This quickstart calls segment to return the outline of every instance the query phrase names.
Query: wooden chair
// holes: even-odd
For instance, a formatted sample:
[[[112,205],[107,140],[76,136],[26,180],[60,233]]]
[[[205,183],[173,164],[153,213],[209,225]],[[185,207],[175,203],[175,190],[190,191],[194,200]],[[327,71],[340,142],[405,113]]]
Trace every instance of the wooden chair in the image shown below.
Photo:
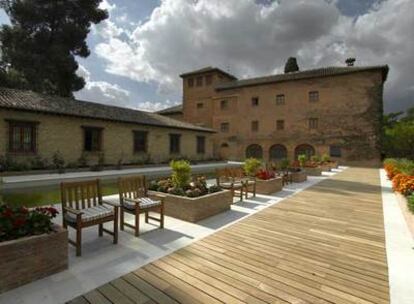
[[[107,233],[113,236],[113,243],[117,245],[118,239],[118,206],[102,201],[102,193],[99,179],[89,181],[61,183],[61,196],[63,223],[63,227],[67,229],[68,225],[76,230],[76,241],[69,239],[69,243],[76,247],[76,255],[81,256],[82,229],[88,227],[98,225],[99,237],[103,236],[103,232]],[[114,221],[112,232],[103,227],[103,223]]]
[[[164,199],[161,197],[156,197],[160,200],[154,200],[148,197],[146,180],[144,176],[135,176],[131,177],[127,177],[119,178],[118,181],[119,193],[121,209],[120,222],[120,227],[123,232],[125,225],[135,230],[135,236],[139,237],[139,224],[140,214],[145,213],[145,222],[148,223],[150,218],[160,223],[160,228],[164,228]],[[128,213],[135,216],[135,226],[125,222],[124,213]],[[160,218],[153,217],[148,214],[152,211],[160,214]]]
[[[257,196],[256,195],[256,177],[247,176],[244,171],[243,168],[239,167],[233,167],[228,169],[230,170],[232,176],[236,182],[241,182],[244,186],[245,197],[247,200],[248,196],[248,193],[251,192],[253,197]]]
[[[230,168],[225,168],[221,169],[217,169],[216,172],[216,179],[217,185],[224,189],[230,190],[233,197],[235,196],[237,190],[238,191],[240,192],[240,201],[243,201],[243,191],[245,187],[243,183],[240,181],[236,181]]]

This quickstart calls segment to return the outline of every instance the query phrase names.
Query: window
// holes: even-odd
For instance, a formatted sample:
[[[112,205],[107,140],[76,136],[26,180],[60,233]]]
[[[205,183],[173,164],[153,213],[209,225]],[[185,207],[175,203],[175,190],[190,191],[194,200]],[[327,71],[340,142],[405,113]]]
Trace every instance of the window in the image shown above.
[[[229,132],[229,123],[225,122],[226,123],[221,123],[220,128],[221,132],[225,133]]]
[[[330,156],[333,157],[341,157],[342,155],[341,151],[341,147],[339,146],[332,145],[331,147],[330,145]]]
[[[251,99],[252,105],[253,106],[258,106],[259,104],[259,98],[258,97],[254,97]]]
[[[84,151],[90,152],[94,152],[101,151],[102,149],[102,128],[92,127],[83,127],[84,131]]]
[[[318,118],[310,118],[309,121],[309,129],[317,129],[318,127]]]
[[[134,141],[134,153],[146,153],[147,151],[147,134],[149,134],[145,131],[133,131]]]
[[[203,81],[203,77],[200,76],[196,78],[196,86],[198,87],[202,86]]]
[[[223,110],[228,109],[228,100],[221,100],[220,103],[220,108]]]
[[[276,125],[276,129],[279,130],[284,130],[284,120],[277,120]]]
[[[205,137],[203,136],[197,136],[197,144],[196,151],[197,149],[197,154],[204,154],[205,152]]]
[[[284,105],[285,103],[285,96],[284,94],[280,94],[276,96],[276,105]]]
[[[36,141],[37,137],[36,130],[37,123],[29,122],[9,121],[9,152],[24,153],[36,153]]]
[[[188,87],[193,87],[194,85],[194,79],[193,78],[189,78],[188,81]]]
[[[312,91],[310,92],[309,93],[309,102],[315,102],[319,101],[319,92],[317,91]]]
[[[170,154],[179,154],[180,152],[180,141],[181,135],[179,134],[170,134]]]
[[[197,109],[202,109],[204,105],[203,103],[197,103]]]
[[[259,129],[259,122],[257,121],[252,121],[251,124],[251,129],[253,132],[257,132]]]
[[[207,75],[205,78],[206,85],[211,85],[212,83],[212,75]]]

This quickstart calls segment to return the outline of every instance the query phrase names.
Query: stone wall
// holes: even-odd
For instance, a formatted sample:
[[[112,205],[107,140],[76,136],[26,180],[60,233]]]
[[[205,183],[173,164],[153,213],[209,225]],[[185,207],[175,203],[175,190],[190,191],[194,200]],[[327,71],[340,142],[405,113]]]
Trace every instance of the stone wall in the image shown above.
[[[85,155],[90,164],[96,163],[99,158],[100,152],[84,152],[84,131],[82,126],[97,127],[103,128],[103,135],[102,142],[104,159],[106,164],[116,164],[122,159],[123,163],[138,163],[147,160],[156,163],[166,161],[172,158],[181,156],[196,160],[208,159],[213,157],[213,145],[210,133],[181,129],[166,128],[90,119],[66,116],[62,116],[20,111],[0,109],[0,135],[0,156],[10,155],[17,161],[28,161],[36,156],[48,159],[50,163],[56,151],[60,152],[66,163],[76,163],[81,155]],[[37,155],[22,154],[12,154],[8,152],[9,124],[6,120],[34,121],[38,122],[37,133]],[[147,148],[147,154],[133,152],[133,131],[148,131]],[[170,155],[169,150],[169,133],[181,134],[181,155]],[[197,136],[205,136],[206,149],[205,154],[197,154],[196,141]]]

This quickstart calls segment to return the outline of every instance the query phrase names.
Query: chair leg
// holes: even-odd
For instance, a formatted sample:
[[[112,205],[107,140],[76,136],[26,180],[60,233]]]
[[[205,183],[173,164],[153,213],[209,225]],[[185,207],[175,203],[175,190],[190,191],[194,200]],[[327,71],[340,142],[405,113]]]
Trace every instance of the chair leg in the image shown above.
[[[147,210],[145,213],[145,222],[148,223],[149,223],[149,217],[148,219],[149,214]]]
[[[160,228],[162,228],[163,230],[164,226],[164,205],[162,204],[160,208]]]
[[[102,237],[103,235],[103,224],[99,224],[99,229],[98,227],[99,233],[99,237]]]
[[[82,235],[82,229],[81,227],[77,227],[76,230],[76,256],[81,256],[81,251]]]
[[[248,189],[248,185],[246,183],[245,190],[245,199],[248,199],[248,191],[249,193]]]
[[[241,187],[240,190],[240,200],[242,203],[243,199],[243,187]]]
[[[256,197],[256,183],[254,183],[253,188],[253,197]]]
[[[118,209],[116,206],[114,213],[114,219],[113,236],[113,243],[116,244],[118,243]]]
[[[124,210],[122,206],[121,205],[120,212],[120,230],[123,231],[124,231]]]
[[[138,208],[136,208],[135,215],[135,236],[138,237],[139,235],[139,225],[140,217],[140,213]]]

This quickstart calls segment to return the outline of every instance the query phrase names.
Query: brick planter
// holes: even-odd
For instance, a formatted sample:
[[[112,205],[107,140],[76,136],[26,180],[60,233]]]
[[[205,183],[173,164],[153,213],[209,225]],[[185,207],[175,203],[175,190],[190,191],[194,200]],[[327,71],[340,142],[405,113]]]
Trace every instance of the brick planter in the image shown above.
[[[331,171],[331,167],[332,169],[331,165],[327,164],[322,164],[318,167],[320,167],[322,171],[329,171],[327,172]]]
[[[212,216],[228,210],[233,202],[233,198],[230,191],[224,190],[222,191],[198,197],[193,198],[168,194],[160,192],[150,191],[147,193],[150,195],[157,195],[165,197],[164,204],[164,211],[165,215],[180,219],[186,221],[195,223],[201,220]]]
[[[316,168],[310,167],[304,167],[303,170],[307,176],[320,176],[322,175],[322,171],[321,167],[314,167]]]
[[[299,171],[301,172],[291,172],[292,176],[292,181],[296,183],[306,182],[305,181],[307,180],[307,176],[304,171]]]
[[[280,177],[276,177],[276,178],[265,180],[256,179],[256,192],[260,194],[272,194],[281,191],[283,187],[283,179]]]
[[[48,234],[26,237],[19,239],[4,242],[0,242],[0,293],[62,271],[68,268],[68,231],[56,225],[55,232]]]

